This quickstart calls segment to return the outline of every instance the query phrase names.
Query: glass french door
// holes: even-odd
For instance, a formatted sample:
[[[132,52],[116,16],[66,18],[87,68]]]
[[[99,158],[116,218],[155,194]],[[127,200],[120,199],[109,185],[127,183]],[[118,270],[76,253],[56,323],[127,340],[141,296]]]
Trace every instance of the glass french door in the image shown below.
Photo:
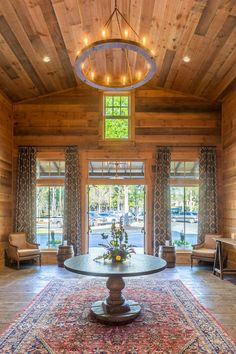
[[[144,253],[145,243],[145,185],[130,185],[108,184],[106,185],[89,185],[88,190],[88,242],[89,253],[96,254],[101,254],[102,250],[98,243],[103,243],[101,237],[102,233],[109,233],[111,228],[112,223],[118,224],[121,220],[129,237],[129,243],[135,245],[136,253]]]

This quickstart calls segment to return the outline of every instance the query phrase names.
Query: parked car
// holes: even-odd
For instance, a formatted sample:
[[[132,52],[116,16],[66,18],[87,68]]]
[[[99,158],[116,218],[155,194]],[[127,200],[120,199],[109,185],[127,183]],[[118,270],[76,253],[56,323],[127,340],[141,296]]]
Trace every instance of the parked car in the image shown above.
[[[56,225],[56,226],[61,228],[62,226],[63,228],[63,216],[58,216],[60,217],[54,217],[50,220],[53,220],[51,221],[52,225]]]
[[[137,217],[137,221],[144,221],[144,212],[142,212],[138,214]]]
[[[172,214],[171,217],[171,221],[174,222],[182,222],[197,223],[198,221],[198,215],[196,213],[188,212],[182,212],[178,214]]]
[[[119,221],[119,215],[116,214],[112,212],[102,212],[100,213],[99,214],[99,215],[103,224],[111,224],[115,222],[115,223]]]
[[[89,226],[96,226],[98,225],[98,221],[100,217],[98,213],[94,211],[90,211],[89,214]]]
[[[110,213],[113,218],[115,223],[120,222],[120,220],[123,216],[123,214],[119,212],[112,212]]]
[[[37,227],[41,227],[39,228],[45,227],[49,227],[45,225],[48,225],[50,222],[50,225],[58,227],[63,227],[63,216],[60,216],[58,217],[45,218],[39,219],[37,221]]]

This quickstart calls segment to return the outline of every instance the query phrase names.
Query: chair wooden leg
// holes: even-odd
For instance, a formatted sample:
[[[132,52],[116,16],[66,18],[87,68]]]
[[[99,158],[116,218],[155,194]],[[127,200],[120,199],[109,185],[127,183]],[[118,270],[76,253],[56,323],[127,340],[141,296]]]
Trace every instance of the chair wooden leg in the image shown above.
[[[193,259],[191,254],[191,269],[193,265]]]
[[[41,255],[40,253],[39,260],[40,266],[41,268]]]
[[[17,261],[17,268],[19,271],[20,267],[20,263],[18,259]]]

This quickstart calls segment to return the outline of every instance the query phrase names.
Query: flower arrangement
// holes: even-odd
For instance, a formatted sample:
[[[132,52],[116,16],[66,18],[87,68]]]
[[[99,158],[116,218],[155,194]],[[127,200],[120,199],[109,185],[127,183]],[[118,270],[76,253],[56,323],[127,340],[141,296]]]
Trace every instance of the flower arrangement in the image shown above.
[[[130,258],[132,253],[136,253],[134,249],[135,245],[128,244],[128,235],[123,226],[122,222],[121,220],[119,224],[117,227],[115,223],[112,224],[111,229],[111,233],[110,235],[103,233],[102,232],[101,236],[103,240],[107,240],[107,244],[99,244],[99,246],[101,246],[105,248],[106,252],[103,253],[103,255],[99,256],[94,259],[96,261],[102,259],[106,260],[110,260],[113,262],[122,262],[126,260],[128,258]],[[108,238],[110,237],[111,239]]]

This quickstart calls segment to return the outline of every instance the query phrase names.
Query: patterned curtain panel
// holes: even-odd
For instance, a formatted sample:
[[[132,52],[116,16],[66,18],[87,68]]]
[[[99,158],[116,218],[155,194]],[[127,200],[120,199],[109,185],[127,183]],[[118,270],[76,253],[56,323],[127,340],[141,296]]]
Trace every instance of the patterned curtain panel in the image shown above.
[[[158,256],[159,248],[160,245],[164,245],[166,240],[171,240],[171,222],[170,199],[170,174],[171,154],[169,149],[165,147],[157,149],[156,160],[156,172],[155,176],[154,197],[154,255]]]
[[[19,147],[18,165],[17,180],[16,203],[16,211],[15,230],[19,232],[22,231],[27,233],[28,241],[31,242],[36,242],[36,147]]]
[[[210,233],[214,234],[218,232],[218,219],[217,186],[216,163],[216,152],[215,148],[202,147],[200,151],[199,166],[199,217],[198,238],[198,242],[204,242],[205,234]]]
[[[81,250],[81,226],[80,203],[80,183],[79,160],[79,156],[77,147],[73,146],[65,148],[65,189],[64,212],[64,240],[67,240],[68,245],[73,245],[75,254],[76,255],[80,254]]]

